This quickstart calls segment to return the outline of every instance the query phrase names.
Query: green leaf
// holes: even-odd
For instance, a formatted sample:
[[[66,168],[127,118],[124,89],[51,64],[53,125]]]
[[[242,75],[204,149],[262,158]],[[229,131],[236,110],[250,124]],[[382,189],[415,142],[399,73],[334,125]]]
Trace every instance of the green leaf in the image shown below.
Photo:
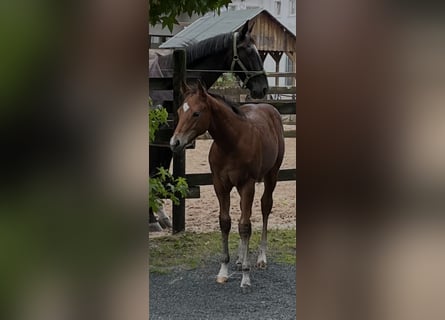
[[[162,181],[165,181],[167,177],[168,177],[170,173],[163,167],[159,167],[158,170],[158,172]]]
[[[231,0],[184,0],[180,1],[174,0],[151,0],[150,4],[149,17],[150,24],[153,25],[161,23],[163,27],[168,27],[171,32],[174,25],[179,23],[176,18],[180,13],[185,12],[190,16],[194,13],[201,14],[212,11],[217,10],[220,15],[220,8],[224,6],[228,7],[228,4],[232,2]]]

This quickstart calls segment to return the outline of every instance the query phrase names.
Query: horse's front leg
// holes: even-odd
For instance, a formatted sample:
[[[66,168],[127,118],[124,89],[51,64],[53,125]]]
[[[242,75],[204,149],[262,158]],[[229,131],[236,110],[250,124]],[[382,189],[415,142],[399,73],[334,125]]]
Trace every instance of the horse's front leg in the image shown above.
[[[230,189],[224,188],[219,184],[214,182],[215,189],[218,199],[220,208],[219,219],[220,226],[222,237],[222,251],[221,266],[217,278],[217,283],[225,283],[228,279],[228,267],[230,259],[229,253],[228,242],[229,233],[231,228],[231,219],[229,214],[230,206]]]
[[[241,260],[243,277],[242,275],[241,287],[243,288],[251,286],[250,277],[250,266],[248,258],[249,246],[249,242],[252,232],[250,219],[255,190],[255,184],[254,180],[250,180],[242,186],[237,188],[241,199],[240,203],[241,209],[241,217],[239,223],[240,245],[239,253]]]

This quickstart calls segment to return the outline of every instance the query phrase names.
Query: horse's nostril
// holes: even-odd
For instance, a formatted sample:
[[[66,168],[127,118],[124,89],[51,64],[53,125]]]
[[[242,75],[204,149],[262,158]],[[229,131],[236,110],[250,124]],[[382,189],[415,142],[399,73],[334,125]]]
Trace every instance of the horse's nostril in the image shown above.
[[[171,151],[176,152],[176,151],[180,145],[180,141],[181,140],[172,138],[170,141],[170,147]]]

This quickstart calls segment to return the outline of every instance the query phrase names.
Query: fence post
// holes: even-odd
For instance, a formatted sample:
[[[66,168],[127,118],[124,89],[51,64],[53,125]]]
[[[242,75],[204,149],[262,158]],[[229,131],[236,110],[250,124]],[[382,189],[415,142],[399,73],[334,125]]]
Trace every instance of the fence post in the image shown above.
[[[176,126],[178,119],[177,110],[182,102],[183,98],[181,91],[181,85],[183,80],[185,83],[186,75],[186,55],[184,49],[179,49],[174,51],[173,56],[174,63],[173,84],[173,103],[174,125]],[[185,199],[181,199],[179,206],[173,205],[173,228],[172,232],[174,234],[185,230]],[[179,153],[173,155],[173,175],[175,178],[180,177],[185,177],[185,149]]]

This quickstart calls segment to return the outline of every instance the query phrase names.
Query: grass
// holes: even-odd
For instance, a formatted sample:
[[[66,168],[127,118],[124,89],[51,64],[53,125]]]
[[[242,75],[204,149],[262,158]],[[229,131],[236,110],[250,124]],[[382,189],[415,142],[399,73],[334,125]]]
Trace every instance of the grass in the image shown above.
[[[210,261],[218,261],[221,253],[221,232],[201,233],[192,233],[187,232],[177,235],[149,239],[149,258],[150,272],[165,274],[177,270],[191,270],[205,265]],[[272,261],[287,264],[295,264],[295,255],[296,245],[295,230],[269,230],[268,235],[268,262]],[[256,255],[261,235],[261,231],[254,231],[250,240],[250,255]],[[238,247],[239,235],[232,232],[229,237],[229,249],[232,260],[236,254]]]

